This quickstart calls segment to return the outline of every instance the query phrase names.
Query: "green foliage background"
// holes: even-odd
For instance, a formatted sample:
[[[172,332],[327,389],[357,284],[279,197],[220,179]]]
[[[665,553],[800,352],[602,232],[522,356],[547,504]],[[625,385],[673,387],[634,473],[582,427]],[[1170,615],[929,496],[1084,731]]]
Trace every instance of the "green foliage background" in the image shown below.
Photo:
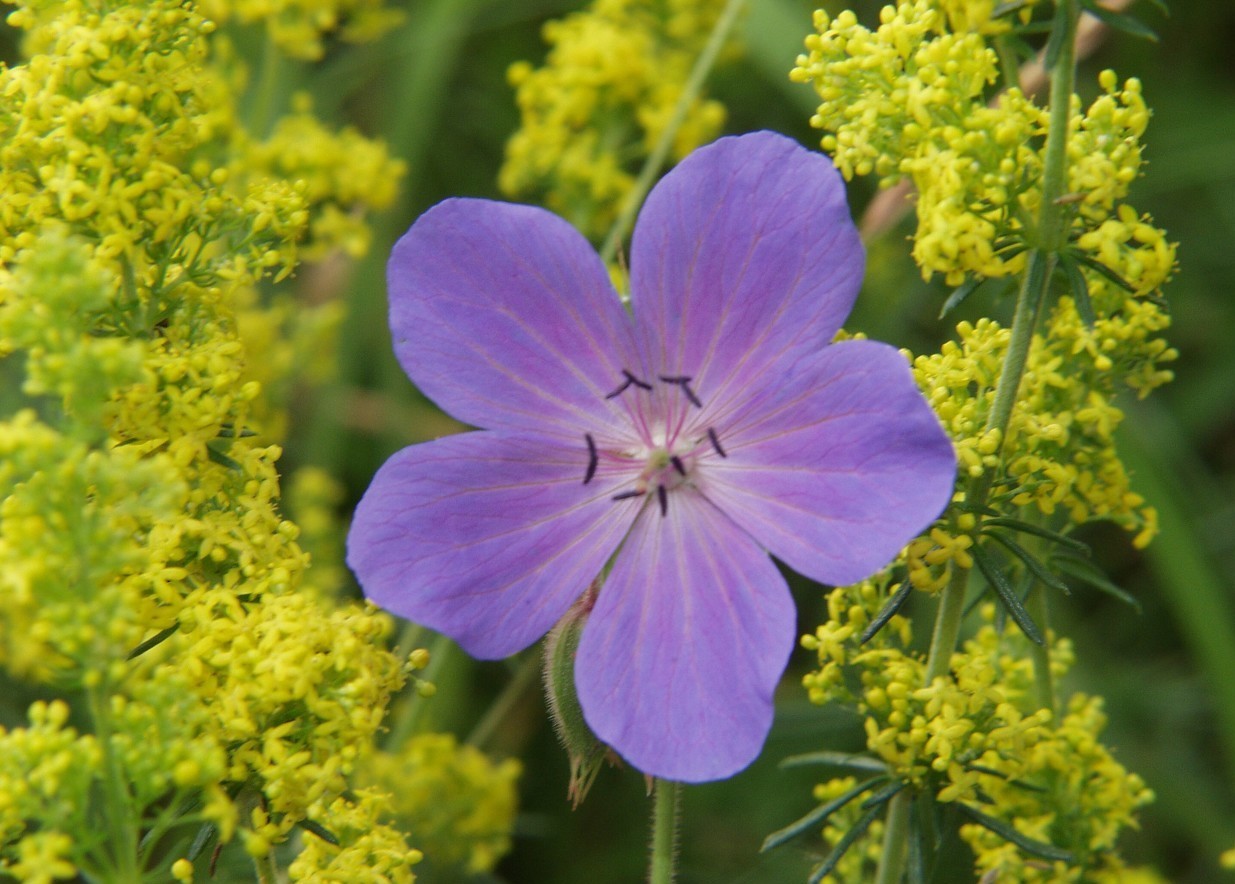
[[[1155,44],[1114,33],[1081,68],[1081,96],[1092,97],[1101,68],[1141,78],[1155,117],[1146,136],[1148,171],[1130,196],[1180,243],[1180,271],[1166,289],[1175,323],[1168,337],[1180,351],[1175,382],[1143,402],[1128,402],[1121,445],[1137,489],[1160,510],[1162,533],[1145,553],[1136,552],[1119,529],[1090,531],[1097,557],[1113,579],[1141,600],[1141,614],[1102,594],[1079,595],[1055,605],[1058,630],[1075,638],[1078,658],[1070,686],[1106,696],[1111,723],[1105,739],[1123,763],[1143,776],[1158,796],[1125,852],[1130,863],[1151,863],[1180,884],[1219,880],[1217,856],[1235,844],[1235,348],[1235,141],[1235,7],[1223,0],[1176,0],[1167,19],[1148,1],[1132,7],[1162,38]],[[304,268],[295,283],[307,299],[344,293],[347,311],[339,341],[337,382],[297,404],[283,474],[303,464],[321,465],[346,481],[349,511],[382,460],[399,447],[453,431],[454,425],[417,394],[393,360],[385,319],[384,259],[392,242],[427,206],[449,195],[497,197],[496,177],[505,141],[519,123],[505,71],[513,61],[542,59],[541,23],[580,5],[556,0],[413,0],[403,27],[359,51],[339,46],[316,66],[283,65],[282,92],[309,89],[322,116],[384,138],[410,166],[399,205],[377,220],[371,255],[356,266]],[[554,740],[535,687],[524,691],[490,746],[526,760],[515,848],[489,880],[545,884],[639,880],[643,872],[648,802],[641,777],[630,771],[605,771],[582,809],[572,812],[566,799],[566,762]],[[731,781],[686,790],[682,882],[802,881],[814,858],[804,842],[758,857],[761,838],[810,809],[814,771],[778,770],[777,759],[801,750],[858,748],[855,721],[809,705],[794,681],[811,663],[802,652],[784,683],[776,726],[759,763]],[[809,28],[812,5],[804,0],[753,0],[742,24],[745,55],[715,73],[710,92],[729,107],[728,133],[768,127],[817,145],[807,122],[816,98],[786,76]],[[952,324],[935,318],[946,292],[941,284],[924,284],[909,259],[904,226],[873,248],[869,284],[849,327],[921,352],[937,346]],[[510,676],[506,665],[475,663],[456,651],[440,661],[438,700],[431,706],[434,726],[467,734]],[[803,632],[824,614],[818,587],[796,584]],[[979,294],[958,315],[1006,315],[1012,306]],[[0,695],[0,722],[17,722],[31,697]],[[850,190],[856,215],[872,194],[864,180]],[[0,32],[0,55],[16,60],[13,35]],[[875,20],[878,3],[853,3],[863,21]]]

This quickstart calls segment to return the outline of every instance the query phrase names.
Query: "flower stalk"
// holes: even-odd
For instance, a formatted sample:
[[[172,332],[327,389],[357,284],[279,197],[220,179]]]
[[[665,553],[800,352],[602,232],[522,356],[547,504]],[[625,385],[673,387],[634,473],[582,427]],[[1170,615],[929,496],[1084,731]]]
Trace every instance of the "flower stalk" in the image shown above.
[[[1035,237],[1035,248],[1031,251],[1016,303],[1010,338],[985,429],[997,431],[1002,443],[1006,438],[1008,426],[1024,372],[1038,317],[1048,289],[1056,251],[1066,240],[1066,220],[1062,203],[1067,181],[1066,151],[1075,73],[1075,42],[1079,13],[1076,0],[1061,0],[1061,13],[1056,20],[1065,31],[1055,37],[1061,47],[1050,73],[1050,120],[1045,151],[1041,211]],[[946,672],[949,659],[958,642],[968,573],[958,569],[943,592],[930,648],[927,677],[928,681]],[[988,470],[970,484],[965,500],[977,511],[986,503],[992,477]]]
[[[671,884],[676,878],[681,787],[680,783],[659,779],[654,780],[654,799],[650,856],[648,880],[649,884]]]

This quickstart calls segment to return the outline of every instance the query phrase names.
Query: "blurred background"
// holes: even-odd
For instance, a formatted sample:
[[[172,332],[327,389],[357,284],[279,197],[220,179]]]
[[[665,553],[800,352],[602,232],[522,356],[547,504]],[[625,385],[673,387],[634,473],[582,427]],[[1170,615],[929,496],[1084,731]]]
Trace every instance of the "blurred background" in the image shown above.
[[[1143,554],[1116,527],[1092,526],[1085,538],[1112,579],[1137,597],[1141,612],[1095,592],[1056,601],[1056,627],[1075,640],[1078,660],[1065,688],[1105,695],[1111,722],[1104,738],[1121,762],[1144,777],[1158,797],[1124,847],[1128,862],[1152,864],[1174,883],[1221,881],[1217,857],[1235,845],[1235,298],[1235,6],[1223,0],[1174,0],[1169,17],[1145,0],[1131,7],[1161,38],[1156,43],[1113,32],[1082,67],[1078,89],[1088,102],[1102,68],[1141,78],[1154,117],[1145,139],[1148,168],[1128,199],[1179,241],[1179,271],[1165,289],[1175,322],[1169,339],[1180,352],[1175,381],[1143,402],[1127,401],[1121,446],[1136,489],[1160,510],[1161,535]],[[381,462],[398,448],[460,429],[417,394],[393,359],[385,319],[384,260],[391,244],[423,209],[449,195],[500,198],[496,182],[505,142],[520,122],[505,72],[516,60],[543,61],[541,26],[583,4],[558,0],[411,0],[404,24],[374,45],[335,48],[316,65],[285,64],[280,90],[312,92],[320,116],[384,138],[409,167],[398,204],[375,221],[373,244],[366,259],[303,268],[294,283],[305,300],[345,299],[333,379],[298,398],[282,471],[314,464],[341,478],[346,490],[338,511],[346,517]],[[432,728],[468,735],[500,694],[512,700],[485,744],[493,754],[522,757],[521,808],[513,849],[492,875],[464,880],[540,884],[636,881],[644,872],[648,802],[642,777],[631,770],[604,770],[584,806],[573,812],[566,797],[567,763],[548,724],[536,679],[502,694],[520,664],[475,663],[457,651],[438,656],[438,695],[425,710]],[[797,682],[812,660],[800,651],[782,685],[776,726],[759,763],[730,781],[686,790],[682,882],[802,882],[823,845],[807,837],[761,857],[762,837],[811,809],[815,769],[779,769],[777,760],[800,751],[859,748],[861,735],[851,715],[810,705]],[[787,79],[817,5],[803,0],[752,0],[738,30],[742,51],[715,71],[707,88],[728,109],[727,133],[773,128],[816,148],[819,138],[806,123],[815,106],[814,92]],[[935,349],[959,318],[985,314],[1006,318],[1011,306],[978,293],[956,317],[936,318],[947,291],[941,282],[924,283],[909,258],[907,223],[872,244],[870,283],[847,327],[919,352]],[[821,588],[797,580],[801,632],[811,631],[824,615]],[[859,216],[873,193],[871,181],[851,184],[853,212]],[[878,3],[825,4],[832,13],[848,4],[865,23],[877,20]],[[16,57],[10,36],[3,57]]]

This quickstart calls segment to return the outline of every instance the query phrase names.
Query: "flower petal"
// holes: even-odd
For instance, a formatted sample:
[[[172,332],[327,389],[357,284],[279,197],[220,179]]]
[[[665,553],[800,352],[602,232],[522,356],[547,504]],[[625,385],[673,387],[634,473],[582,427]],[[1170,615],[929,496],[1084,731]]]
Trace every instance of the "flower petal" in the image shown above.
[[[581,442],[577,451],[555,447],[541,439],[483,431],[457,435],[403,449],[383,464],[358,506],[349,534],[347,560],[369,599],[389,611],[447,634],[475,657],[500,658],[527,647],[551,627],[598,574],[625,534],[636,509],[610,501],[615,477],[598,476],[586,486],[582,481],[588,457]]]
[[[668,374],[692,376],[694,390],[705,402],[730,396],[751,377],[791,350],[816,350],[828,344],[848,314],[859,289],[865,256],[847,207],[842,180],[828,159],[772,132],[719,139],[687,157],[652,190],[640,214],[633,236],[631,274],[632,298],[648,361]]]
[[[577,655],[576,681],[585,718],[597,736],[643,772],[670,780],[698,782],[727,777],[748,765],[758,755],[773,719],[772,695],[794,645],[795,613],[788,587],[769,557],[724,515],[696,493],[683,488],[672,493],[666,516],[650,504],[643,509],[620,553],[584,629]]]
[[[704,479],[704,494],[776,556],[797,571],[820,582],[842,586],[866,578],[890,561],[915,534],[931,522],[950,500],[956,475],[956,457],[950,441],[915,383],[904,356],[889,345],[868,341],[849,341],[833,345],[776,378],[777,388],[754,396],[761,408],[749,408],[739,425],[726,427],[721,432],[728,458],[710,461]]]
[[[605,268],[588,242],[564,220],[539,208],[475,199],[449,199],[426,211],[394,247],[388,267],[391,326],[397,358],[417,386],[440,407],[463,422],[489,429],[509,429],[576,438],[582,422],[593,427],[619,421],[622,412],[604,397],[623,380],[622,369],[637,370],[632,323],[614,291]]]

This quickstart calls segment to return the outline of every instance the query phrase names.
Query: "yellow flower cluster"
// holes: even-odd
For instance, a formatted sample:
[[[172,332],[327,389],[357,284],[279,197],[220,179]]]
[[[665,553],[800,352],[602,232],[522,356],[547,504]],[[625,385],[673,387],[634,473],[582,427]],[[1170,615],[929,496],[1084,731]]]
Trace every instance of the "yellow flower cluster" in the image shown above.
[[[940,273],[949,285],[959,285],[967,276],[1000,277],[1021,272],[1040,206],[1047,113],[1014,88],[986,100],[998,78],[998,60],[985,37],[1007,26],[1005,21],[991,19],[992,3],[902,0],[882,10],[880,26],[873,31],[862,26],[848,10],[831,19],[821,10],[791,78],[814,86],[822,102],[810,123],[828,132],[821,141],[846,176],[876,174],[885,185],[908,175],[918,190],[914,257],[926,278]],[[1149,117],[1137,79],[1119,85],[1113,72],[1105,70],[1099,79],[1103,92],[1086,111],[1074,106],[1068,140],[1070,233],[1074,246],[1127,281],[1135,295],[1152,293],[1167,279],[1174,265],[1175,248],[1151,222],[1120,202],[1141,169],[1141,139]],[[1084,270],[1093,281],[1100,275]]]
[[[73,876],[77,866],[69,860],[73,844],[68,832],[85,830],[87,799],[93,784],[90,772],[100,764],[102,755],[96,739],[66,726],[70,711],[67,705],[58,701],[50,703],[37,702],[29,709],[29,726],[5,732],[0,728],[0,846],[17,845],[16,849],[0,849],[0,870],[18,880],[48,882]],[[41,831],[30,828],[32,819],[44,823]]]
[[[521,61],[508,70],[521,114],[521,126],[507,143],[506,159],[499,175],[499,186],[506,195],[533,198],[564,217],[591,237],[601,238],[613,222],[633,184],[638,165],[664,134],[692,67],[721,11],[721,4],[699,0],[596,0],[585,10],[548,23],[543,33],[550,46],[544,67],[536,68]],[[676,160],[717,136],[726,115],[721,103],[711,100],[695,100],[674,136],[672,155]]]
[[[1028,856],[984,826],[963,825],[960,833],[974,851],[976,868],[980,874],[1034,884],[1113,884],[1130,880],[1130,872],[1114,849],[1121,830],[1136,827],[1135,811],[1152,800],[1152,794],[1138,776],[1125,770],[1097,739],[1106,724],[1100,699],[1079,695],[1072,697],[1052,738],[1025,744],[1021,760],[1024,773],[998,777],[982,776],[982,789],[991,802],[986,811],[1028,837],[1063,848],[1073,855],[1070,861],[1045,862]],[[1146,881],[1163,880],[1144,871],[1136,877]]]
[[[180,4],[71,3],[23,6],[9,15],[9,23],[27,30],[24,45],[29,61],[0,71],[0,190],[7,195],[0,208],[0,262],[11,260],[15,249],[30,245],[29,234],[51,218],[62,219],[95,244],[95,258],[113,262],[120,276],[152,290],[150,324],[158,321],[159,298],[166,289],[198,282],[204,262],[216,257],[218,275],[261,274],[274,267],[288,272],[295,259],[295,244],[308,220],[302,200],[291,183],[266,180],[243,192],[227,190],[224,150],[237,125],[232,102],[221,77],[206,64],[211,23]],[[225,229],[229,241],[212,243],[213,256],[202,252]]]
[[[907,626],[883,632],[864,647],[855,638],[889,594],[877,582],[869,582],[832,591],[828,599],[833,621],[802,641],[817,654],[820,668],[805,678],[813,702],[854,701],[864,720],[868,751],[883,762],[895,779],[940,801],[965,803],[1014,827],[1027,837],[1072,852],[1072,864],[1039,865],[1005,840],[977,824],[961,828],[976,853],[979,874],[997,870],[1013,880],[1063,882],[1120,879],[1113,873],[1122,867],[1112,848],[1119,832],[1135,824],[1134,811],[1153,797],[1138,776],[1127,772],[1097,740],[1105,722],[1098,699],[1076,694],[1058,721],[1050,710],[1038,708],[1034,691],[1034,663],[1025,655],[1026,640],[1010,625],[1001,633],[988,624],[951,659],[950,675],[925,683],[925,661],[906,653]],[[1073,660],[1070,642],[1057,639],[1050,651],[1051,672],[1056,679],[1066,674]],[[815,797],[840,795],[848,788],[832,783]],[[995,614],[990,604],[982,612],[989,622]]]
[[[363,788],[350,797],[338,797],[328,806],[322,808],[323,815],[331,820],[334,827],[330,833],[340,843],[332,844],[324,838],[309,835],[304,838],[304,848],[288,867],[290,881],[308,884],[410,884],[416,879],[411,868],[424,858],[420,851],[408,849],[401,834],[381,819],[389,810],[389,796]]]
[[[240,128],[229,76],[212,66],[211,25],[191,5],[172,0],[136,4],[107,0],[30,1],[8,16],[25,34],[28,61],[0,72],[0,356],[23,361],[28,407],[0,416],[0,661],[9,676],[85,692],[93,735],[65,729],[69,709],[61,702],[32,708],[30,726],[0,734],[0,868],[25,881],[73,875],[133,879],[159,860],[150,847],[209,825],[224,844],[238,832],[250,854],[263,857],[300,827],[317,827],[331,838],[305,847],[294,874],[299,881],[408,880],[418,855],[394,829],[372,825],[383,805],[375,795],[349,792],[349,783],[404,678],[403,663],[385,649],[391,624],[383,614],[330,599],[338,585],[298,592],[308,562],[296,525],[283,517],[277,464],[284,417],[272,396],[313,338],[329,332],[332,313],[292,319],[292,306],[262,307],[256,284],[289,274],[299,258],[333,248],[362,248],[364,211],[391,198],[400,167],[354,132],[331,134],[299,110],[263,144]],[[195,859],[167,859],[174,878],[192,880]],[[283,355],[255,368],[252,348]],[[105,838],[86,838],[93,821],[107,820]]]
[[[221,24],[234,20],[244,24],[263,23],[269,38],[281,51],[293,58],[308,61],[320,59],[326,51],[325,38],[333,35],[346,42],[364,43],[376,39],[403,20],[402,11],[386,7],[385,0],[199,0],[198,5],[204,15]]]
[[[419,846],[437,870],[454,869],[470,875],[489,871],[509,849],[511,831],[517,807],[516,784],[522,768],[517,760],[509,759],[496,763],[475,747],[459,744],[451,734],[424,733],[411,737],[397,753],[378,752],[368,761],[367,780],[393,795],[391,812],[405,830],[415,832]]]
[[[267,140],[250,145],[239,161],[244,172],[297,182],[310,215],[307,241],[301,245],[301,256],[308,260],[319,258],[337,248],[356,258],[368,250],[369,232],[364,219],[366,209],[385,209],[396,198],[398,182],[406,169],[401,161],[391,159],[384,145],[366,138],[352,127],[334,133],[313,115],[310,98],[302,93],[293,100],[293,113],[278,120]]]

